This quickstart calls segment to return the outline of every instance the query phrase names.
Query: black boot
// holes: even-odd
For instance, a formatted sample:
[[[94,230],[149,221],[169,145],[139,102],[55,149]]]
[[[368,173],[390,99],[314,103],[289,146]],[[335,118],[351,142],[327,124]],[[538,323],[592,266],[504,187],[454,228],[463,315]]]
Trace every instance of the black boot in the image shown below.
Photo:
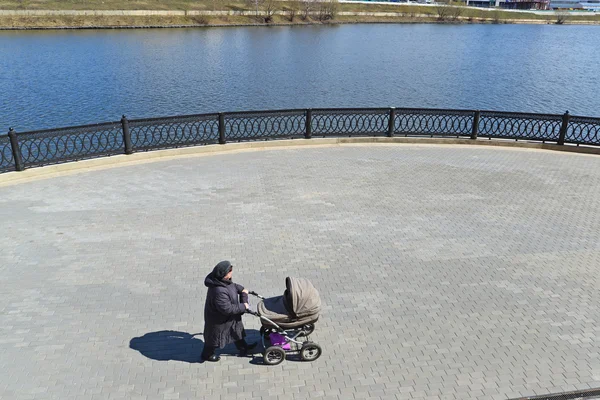
[[[235,344],[239,351],[239,355],[241,356],[245,356],[247,355],[249,351],[253,350],[257,345],[257,343],[256,342],[248,344],[243,338],[242,340],[236,341]]]
[[[204,361],[217,362],[220,360],[220,356],[217,356],[215,353],[216,347],[209,346],[205,346],[201,355],[201,361]]]
[[[201,357],[201,359],[202,361],[217,362],[220,360],[220,356],[214,354],[205,358],[203,354]]]

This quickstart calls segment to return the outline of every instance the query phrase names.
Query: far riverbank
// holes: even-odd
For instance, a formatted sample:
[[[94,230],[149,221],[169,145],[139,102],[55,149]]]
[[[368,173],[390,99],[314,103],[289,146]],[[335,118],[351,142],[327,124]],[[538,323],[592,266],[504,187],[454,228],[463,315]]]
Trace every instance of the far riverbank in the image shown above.
[[[468,8],[448,7],[452,12],[445,14],[436,7],[408,7],[400,12],[381,12],[347,11],[338,12],[333,19],[323,21],[313,17],[302,18],[281,12],[274,14],[268,20],[262,15],[258,16],[246,11],[233,12],[229,11],[134,10],[0,10],[0,30],[53,29],[104,29],[127,28],[171,28],[194,27],[253,26],[293,26],[333,24],[391,23],[482,24],[567,24],[596,25],[600,24],[600,16],[592,15],[570,15],[550,12],[542,14],[479,10]]]

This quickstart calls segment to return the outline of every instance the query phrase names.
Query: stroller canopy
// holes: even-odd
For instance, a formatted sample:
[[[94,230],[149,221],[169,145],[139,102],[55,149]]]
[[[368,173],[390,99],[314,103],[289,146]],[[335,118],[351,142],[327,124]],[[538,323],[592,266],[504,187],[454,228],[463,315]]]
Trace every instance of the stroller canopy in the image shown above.
[[[293,313],[298,318],[303,318],[305,317],[319,314],[321,307],[321,302],[319,293],[308,279],[287,277],[286,280],[286,289],[284,297],[284,301],[287,309]]]

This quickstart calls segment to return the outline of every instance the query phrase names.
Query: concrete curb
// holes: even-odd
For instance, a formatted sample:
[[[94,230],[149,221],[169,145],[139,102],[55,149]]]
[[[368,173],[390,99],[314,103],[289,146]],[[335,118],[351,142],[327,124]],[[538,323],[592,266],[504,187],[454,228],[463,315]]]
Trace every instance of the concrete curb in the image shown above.
[[[181,158],[185,158],[251,151],[256,151],[299,148],[306,147],[323,147],[369,145],[414,145],[418,146],[443,145],[450,145],[463,147],[470,146],[488,146],[518,150],[541,150],[567,152],[582,155],[600,155],[600,148],[525,142],[481,139],[476,140],[466,139],[386,137],[363,137],[361,138],[316,138],[308,140],[302,139],[252,142],[232,143],[224,145],[210,145],[170,149],[136,153],[129,155],[119,155],[85,160],[30,169],[20,172],[11,172],[0,174],[0,187],[80,173],[124,166],[136,165],[159,161],[166,161]]]

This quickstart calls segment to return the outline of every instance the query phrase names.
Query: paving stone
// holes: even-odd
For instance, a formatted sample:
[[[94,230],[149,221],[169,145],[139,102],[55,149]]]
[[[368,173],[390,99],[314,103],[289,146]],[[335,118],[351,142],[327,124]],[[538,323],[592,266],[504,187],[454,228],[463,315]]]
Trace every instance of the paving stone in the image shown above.
[[[600,386],[600,273],[600,157],[539,151],[451,146],[399,145],[391,146],[347,146],[250,152],[171,160],[76,174],[0,188],[0,218],[3,235],[0,247],[0,399],[259,399],[263,400],[380,398],[495,399]],[[233,261],[234,280],[266,296],[282,295],[286,276],[308,277],[320,291],[324,309],[312,339],[323,347],[323,357],[310,364],[291,359],[276,367],[261,366],[260,355],[241,359],[229,345],[219,363],[197,363],[203,344],[204,277],[222,258]],[[250,339],[257,340],[260,323],[255,317],[243,317]]]

